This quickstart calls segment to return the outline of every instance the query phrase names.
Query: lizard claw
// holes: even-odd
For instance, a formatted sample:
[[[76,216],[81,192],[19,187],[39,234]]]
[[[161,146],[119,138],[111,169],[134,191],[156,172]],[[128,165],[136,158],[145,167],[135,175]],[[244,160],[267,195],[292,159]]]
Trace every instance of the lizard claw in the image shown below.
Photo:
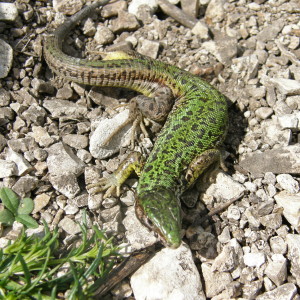
[[[91,195],[92,194],[93,195],[105,191],[105,195],[104,193],[103,198],[105,198],[109,197],[113,194],[116,193],[116,194],[119,198],[120,194],[120,186],[121,186],[116,177],[114,174],[110,174],[108,177],[104,177],[100,179],[97,183],[87,185],[87,188]]]

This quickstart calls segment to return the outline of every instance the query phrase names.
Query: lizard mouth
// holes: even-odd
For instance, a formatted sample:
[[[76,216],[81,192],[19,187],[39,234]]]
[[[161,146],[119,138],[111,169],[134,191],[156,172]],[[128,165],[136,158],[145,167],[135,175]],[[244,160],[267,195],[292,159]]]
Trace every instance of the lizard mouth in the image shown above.
[[[144,212],[144,210],[136,201],[136,208],[135,206],[136,215],[139,220],[148,230],[154,232],[155,236],[159,238],[160,242],[166,247],[170,248],[175,249],[179,247],[181,243],[181,239],[168,239],[168,237],[152,222],[153,221],[148,218]]]
[[[140,222],[150,231],[154,232],[155,236],[158,237],[163,244],[165,246],[170,247],[168,243],[164,237],[162,233],[145,214],[144,210],[141,205],[140,206],[136,200],[135,209],[136,215]]]

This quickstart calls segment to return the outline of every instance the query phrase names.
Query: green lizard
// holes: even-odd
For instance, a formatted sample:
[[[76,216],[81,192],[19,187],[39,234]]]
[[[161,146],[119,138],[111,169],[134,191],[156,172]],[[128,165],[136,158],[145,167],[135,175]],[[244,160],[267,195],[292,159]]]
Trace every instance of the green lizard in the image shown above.
[[[136,215],[143,224],[158,234],[165,245],[176,249],[181,243],[181,214],[180,195],[193,185],[195,181],[209,166],[220,161],[220,153],[218,149],[226,134],[228,120],[226,98],[207,82],[192,74],[176,67],[133,52],[110,52],[104,60],[98,61],[92,61],[71,57],[63,53],[62,44],[65,37],[75,25],[97,7],[107,4],[109,0],[103,0],[95,3],[85,8],[70,18],[46,39],[44,46],[44,56],[49,67],[58,75],[72,81],[89,85],[123,87],[138,91],[142,94],[135,99],[135,104],[141,111],[143,115],[155,120],[162,120],[164,116],[168,114],[166,121],[156,140],[154,147],[141,171],[136,194]],[[122,184],[133,170],[140,170],[139,155],[133,153],[118,169],[110,178],[101,180],[98,184],[100,191],[108,190],[108,195],[114,189],[120,190]]]

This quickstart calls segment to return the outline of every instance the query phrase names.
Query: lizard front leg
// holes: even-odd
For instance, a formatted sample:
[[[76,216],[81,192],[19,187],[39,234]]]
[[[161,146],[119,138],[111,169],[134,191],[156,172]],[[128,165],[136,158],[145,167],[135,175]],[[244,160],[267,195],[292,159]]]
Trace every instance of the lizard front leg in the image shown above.
[[[104,198],[111,196],[115,191],[117,196],[120,196],[120,189],[122,185],[130,175],[134,172],[138,175],[140,175],[143,165],[142,156],[141,158],[141,153],[137,152],[132,152],[134,153],[129,154],[127,158],[120,164],[118,168],[114,173],[109,175],[108,177],[104,177],[100,179],[97,183],[87,185],[87,189],[93,193],[93,194],[106,191],[103,197]]]
[[[221,154],[218,149],[210,149],[205,151],[199,155],[195,157],[188,167],[185,174],[184,181],[184,187],[185,187],[183,192],[185,192],[194,185],[195,181],[199,178],[199,176],[209,169],[216,170],[221,163],[221,167],[224,168],[224,164],[222,163]],[[182,201],[189,207],[193,207],[196,204],[197,198],[193,199],[184,197],[182,197]]]

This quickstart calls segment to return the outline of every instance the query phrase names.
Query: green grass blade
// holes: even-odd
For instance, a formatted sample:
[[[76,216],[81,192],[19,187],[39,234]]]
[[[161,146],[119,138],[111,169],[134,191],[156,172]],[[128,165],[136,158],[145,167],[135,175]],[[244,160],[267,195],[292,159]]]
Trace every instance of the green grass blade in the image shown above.
[[[103,249],[103,245],[101,244],[98,251],[98,255],[97,256],[89,267],[84,274],[84,277],[88,278],[88,277],[92,275],[98,267],[103,257],[102,258]]]
[[[28,293],[34,289],[38,284],[42,278],[45,273],[48,266],[48,262],[50,258],[51,252],[51,251],[48,247],[47,252],[47,253],[44,264],[42,268],[37,276],[34,280],[31,285],[28,289],[23,292]]]
[[[78,274],[77,274],[72,262],[68,262],[70,263],[70,267],[74,280],[74,282],[71,289],[69,295],[68,293],[68,298],[69,300],[84,299],[79,297],[82,297],[82,288],[80,284],[79,277],[78,279]]]
[[[31,275],[28,267],[23,257],[21,256],[23,255],[20,255],[19,260],[23,269],[23,271],[25,279],[26,284],[25,288],[31,284],[31,279],[30,275]]]

